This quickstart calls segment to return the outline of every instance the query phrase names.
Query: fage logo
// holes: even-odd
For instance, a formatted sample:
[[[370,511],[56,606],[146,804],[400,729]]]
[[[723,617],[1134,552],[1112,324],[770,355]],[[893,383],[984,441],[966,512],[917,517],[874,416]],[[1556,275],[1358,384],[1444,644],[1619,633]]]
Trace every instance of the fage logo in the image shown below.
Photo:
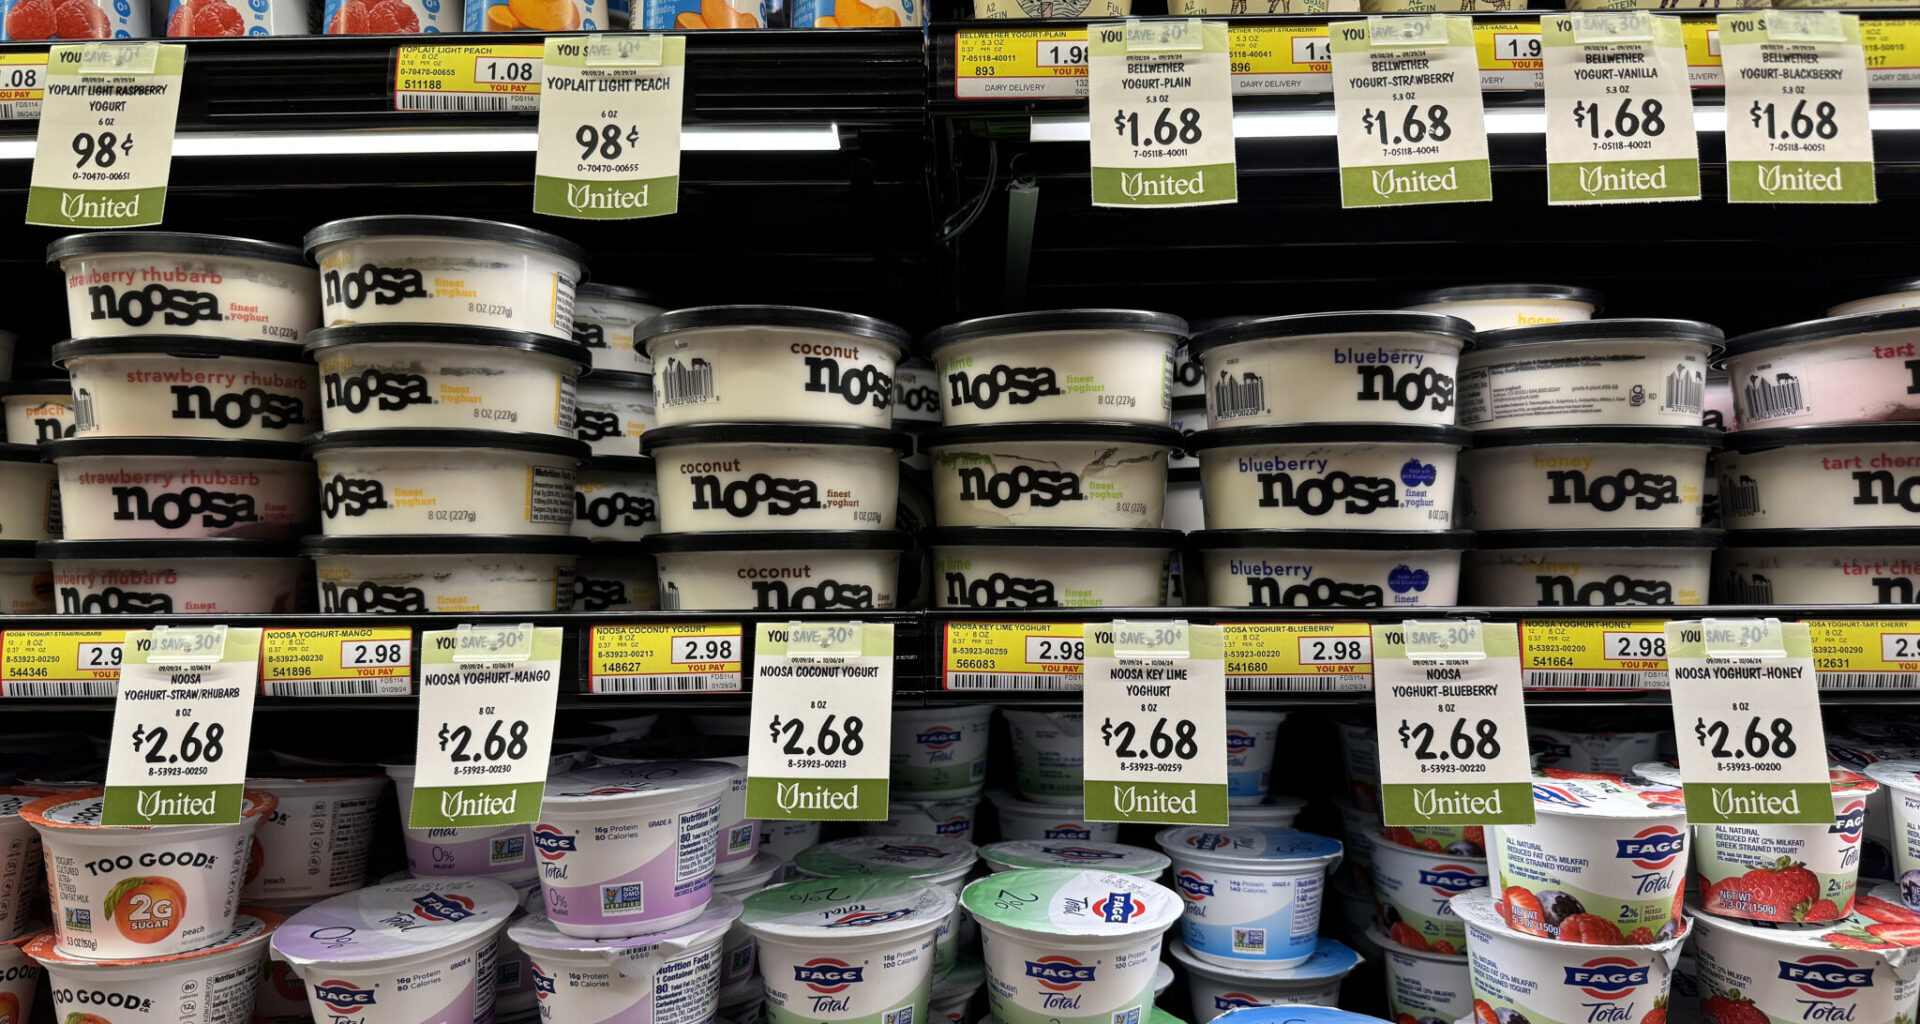
[[[429,920],[452,922],[464,921],[473,915],[475,903],[470,897],[458,894],[444,894],[429,892],[413,900],[418,915]]]
[[[1053,954],[1025,962],[1026,975],[1036,981],[1041,987],[1054,992],[1065,992],[1075,990],[1082,984],[1094,981],[1096,976],[1096,967],[1063,955]]]
[[[314,987],[314,997],[336,1012],[342,1014],[354,1014],[364,1007],[376,1004],[374,990],[360,988],[349,982],[336,980],[318,982]]]
[[[1601,957],[1586,961],[1582,965],[1564,967],[1564,984],[1579,988],[1594,999],[1615,1000],[1631,994],[1640,986],[1648,983],[1650,967],[1624,957]]]
[[[1680,828],[1669,825],[1660,825],[1644,829],[1629,838],[1616,840],[1616,859],[1626,859],[1644,870],[1657,870],[1667,868],[1685,849],[1685,834]]]
[[[1825,1000],[1843,999],[1854,995],[1858,989],[1871,987],[1873,983],[1873,968],[1859,966],[1836,954],[1813,954],[1796,961],[1777,961],[1779,979],[1791,982],[1808,995]]]
[[[577,851],[576,837],[565,833],[555,826],[543,823],[535,826],[532,833],[535,850],[541,858],[551,861],[560,860],[565,854]]]
[[[816,958],[803,964],[794,965],[795,980],[806,985],[809,989],[822,994],[836,994],[844,991],[852,985],[863,981],[864,967],[855,966],[836,958]]]

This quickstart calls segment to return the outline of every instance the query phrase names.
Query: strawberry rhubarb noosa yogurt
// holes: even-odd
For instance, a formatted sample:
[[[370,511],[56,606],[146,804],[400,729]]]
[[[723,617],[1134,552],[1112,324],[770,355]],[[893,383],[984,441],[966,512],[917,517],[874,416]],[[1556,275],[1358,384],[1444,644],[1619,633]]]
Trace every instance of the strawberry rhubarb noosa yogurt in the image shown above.
[[[1702,1019],[1708,1024],[1795,1024],[1818,1021],[1912,1021],[1920,995],[1920,915],[1898,903],[1893,885],[1886,885],[1858,898],[1853,914],[1818,926],[1775,925],[1696,913],[1706,908],[1691,904],[1695,929],[1692,946]]]
[[[149,231],[113,231],[68,235],[50,244],[46,260],[64,276],[71,337],[78,339],[130,335],[164,335],[296,343],[320,322],[315,272],[297,247],[245,239],[203,234]],[[144,4],[132,6],[144,24]],[[14,15],[6,17],[11,30]]]
[[[79,956],[61,949],[53,933],[44,933],[27,943],[24,952],[45,967],[55,1018],[68,1024],[239,1024],[249,1018],[270,937],[283,922],[281,915],[265,908],[243,907],[228,926],[190,949],[168,954],[146,953],[127,958],[101,959]],[[5,997],[0,995],[0,1011],[5,1010]]]
[[[42,834],[54,922],[55,951],[65,956],[101,959],[125,959],[171,955],[205,945],[232,927],[255,830],[279,803],[270,793],[248,790],[243,795],[241,820],[233,824],[163,827],[110,827],[99,824],[103,806],[103,790],[89,789],[45,797],[24,807],[19,813]]]

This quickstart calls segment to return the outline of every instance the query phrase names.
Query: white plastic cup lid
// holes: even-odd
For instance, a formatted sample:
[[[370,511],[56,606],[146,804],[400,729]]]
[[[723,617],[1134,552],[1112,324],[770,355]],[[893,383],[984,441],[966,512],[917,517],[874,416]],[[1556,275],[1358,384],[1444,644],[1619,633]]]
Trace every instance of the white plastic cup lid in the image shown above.
[[[1097,870],[1069,869],[1031,869],[994,874],[968,885],[960,897],[968,913],[983,924],[1040,936],[1085,936],[1121,938],[1162,932],[1178,921],[1183,911],[1180,897],[1169,888],[1129,875]]]
[[[944,888],[905,876],[854,876],[850,877],[809,879],[772,886],[745,899],[741,921],[757,938],[841,941],[940,926],[952,912],[956,898]]]
[[[542,811],[558,809],[592,810],[594,804],[635,795],[654,797],[683,795],[693,797],[708,793],[716,797],[727,789],[740,769],[726,762],[696,760],[613,763],[603,764],[548,778]]]
[[[455,947],[500,929],[519,906],[520,892],[506,883],[480,878],[413,879],[369,887],[320,902],[291,916],[272,938],[275,954],[298,966],[313,964],[362,964],[411,958],[432,950]]]
[[[1262,864],[1283,865],[1295,870],[1331,870],[1342,857],[1344,846],[1340,841],[1291,828],[1252,826],[1186,826],[1163,829],[1156,836],[1156,843],[1173,857],[1232,867]]]
[[[1313,952],[1306,961],[1291,967],[1274,970],[1260,970],[1257,962],[1226,965],[1200,960],[1181,940],[1168,942],[1169,953],[1188,970],[1223,980],[1244,980],[1275,983],[1310,983],[1347,975],[1363,961],[1359,954],[1343,944],[1330,938],[1319,937]]]
[[[981,856],[995,867],[1004,870],[1048,868],[1092,868],[1132,875],[1153,876],[1170,866],[1170,858],[1160,852],[1118,843],[1066,840],[1014,840],[995,843],[981,848]]]
[[[795,855],[794,862],[801,871],[817,877],[888,876],[915,878],[930,878],[970,870],[977,858],[977,850],[973,843],[937,835],[881,835],[846,838],[810,847]]]
[[[1670,783],[1646,776],[1574,771],[1546,768],[1533,771],[1532,790],[1536,812],[1562,814],[1579,817],[1631,818],[1684,816],[1684,797],[1676,778]]]

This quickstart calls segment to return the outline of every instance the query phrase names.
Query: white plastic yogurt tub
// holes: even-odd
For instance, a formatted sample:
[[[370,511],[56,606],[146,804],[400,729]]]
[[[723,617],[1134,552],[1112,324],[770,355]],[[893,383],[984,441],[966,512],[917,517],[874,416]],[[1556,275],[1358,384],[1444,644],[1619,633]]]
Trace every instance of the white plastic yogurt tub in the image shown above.
[[[795,306],[738,305],[683,308],[657,316],[644,325],[640,342],[652,361],[661,425],[768,422],[830,424],[883,428],[892,425],[895,366],[905,353],[910,336],[894,324],[854,314]]]
[[[861,823],[860,830],[866,836],[910,834],[933,835],[969,842],[973,840],[980,796],[977,789],[973,794],[937,800],[895,799],[889,801],[886,819]]]
[[[1892,758],[1868,764],[1862,771],[1868,778],[1880,784],[1887,796],[1891,812],[1890,851],[1893,857],[1898,901],[1910,909],[1920,911],[1920,759]]]
[[[333,536],[451,533],[558,536],[571,532],[577,471],[587,454],[587,446],[573,439],[539,434],[410,428],[387,430],[328,431],[308,439],[307,450],[314,455],[319,477],[322,534]]]
[[[1257,806],[1266,799],[1270,791],[1273,762],[1277,746],[1279,726],[1287,720],[1286,712],[1249,709],[1235,709],[1229,712],[1227,724],[1228,788],[1229,805],[1236,806]]]
[[[1140,607],[1163,604],[1167,560],[1181,546],[1183,535],[1172,530],[1063,528],[942,528],[927,531],[924,537],[933,552],[933,588],[936,608]]]
[[[993,1020],[1006,1024],[1031,1024],[1067,1020],[1145,1020],[1152,1011],[1163,936],[1180,919],[1180,899],[1168,888],[1130,875],[1087,869],[1027,869],[991,875],[968,886],[961,897],[967,913],[979,923]],[[1002,892],[1019,892],[1025,899],[1007,900]]]
[[[44,891],[42,847],[37,829],[19,813],[24,806],[50,794],[50,790],[28,787],[0,787],[0,944],[31,932],[39,894]],[[6,991],[6,983],[23,979],[9,972],[9,956],[18,954],[18,948],[0,945],[0,991]],[[16,1024],[25,1024],[23,1015],[16,1018]],[[23,1003],[23,1008],[31,1008],[29,999]]]
[[[1464,950],[1464,925],[1453,915],[1449,903],[1453,896],[1490,884],[1487,858],[1471,857],[1445,850],[1435,851],[1395,843],[1379,826],[1370,826],[1363,832],[1371,848],[1370,864],[1374,898],[1390,937],[1405,947],[1455,955]]]
[[[563,933],[545,916],[532,915],[510,924],[506,934],[529,955],[542,1019],[558,1022],[596,1022],[644,1020],[652,1024],[707,1024],[717,1011],[724,939],[741,910],[740,901],[717,895],[694,920],[631,937],[579,938]]]
[[[1463,318],[1473,324],[1474,330],[1483,332],[1561,322],[1591,320],[1601,307],[1601,294],[1591,289],[1561,285],[1525,283],[1469,285],[1431,289],[1402,297],[1403,308]]]
[[[1204,367],[1204,388],[1210,425],[1218,427],[1262,425],[1377,422],[1448,426],[1454,424],[1458,367],[1463,349],[1473,344],[1474,329],[1466,320],[1424,312],[1369,311],[1306,314],[1261,318],[1225,324],[1195,334],[1189,345]]]
[[[1469,437],[1467,431],[1447,426],[1355,424],[1332,426],[1229,427],[1200,432],[1187,440],[1188,449],[1200,453],[1207,529],[1253,529],[1442,531],[1452,526],[1456,462]]]
[[[580,938],[618,937],[669,928],[698,917],[710,898],[722,799],[737,768],[719,761],[659,761],[596,766],[549,779],[534,837],[548,917],[559,931]]]
[[[365,883],[379,806],[388,784],[387,776],[374,770],[371,774],[295,772],[283,770],[269,774],[250,773],[246,784],[276,797],[276,813],[264,817],[256,835],[241,898],[249,900],[312,900],[359,888]]]
[[[728,875],[716,875],[712,883],[716,902],[722,897],[743,900],[780,881],[785,866],[780,858],[770,853],[760,852],[755,855],[746,868]],[[723,940],[718,984],[722,989],[742,983],[757,976],[757,962],[755,945],[751,935],[736,917]]]
[[[709,753],[716,749],[740,749],[731,745],[701,745],[700,755],[704,760],[730,765],[733,769],[721,794],[716,832],[714,877],[716,891],[720,891],[720,879],[731,874],[752,870],[759,849],[761,820],[746,817],[748,759],[746,754]],[[644,740],[599,748],[592,755],[594,764],[629,764],[661,761],[660,757],[645,757],[640,751],[646,744]]]
[[[1635,773],[1635,766],[1658,758],[1664,739],[1670,739],[1672,734],[1648,730],[1612,731],[1601,729],[1568,729],[1529,723],[1528,742],[1537,767],[1621,775]]]
[[[1620,426],[1701,426],[1709,364],[1724,342],[1723,332],[1711,325],[1692,321],[1631,319],[1584,320],[1493,331],[1479,335],[1474,350],[1462,359],[1459,424],[1478,430],[1527,427]]]
[[[651,303],[652,296],[642,290],[588,281],[576,287],[573,315],[572,338],[590,350],[594,370],[651,374],[653,367],[643,348],[635,345],[639,326],[663,312],[663,307]]]
[[[1111,822],[1088,822],[1079,816],[1080,808],[1059,800],[1052,802],[1028,799],[1008,791],[992,791],[988,795],[997,815],[1000,836],[1005,840],[1028,841],[1113,843],[1117,841],[1119,825]],[[1052,728],[1050,723],[1042,728]]]
[[[267,441],[208,439],[74,437],[37,446],[40,456],[53,462],[59,482],[61,520],[67,540],[203,538],[293,539],[307,532],[316,518],[312,469],[297,444]]]
[[[225,1024],[242,1021],[235,1008],[250,1007],[264,965],[267,943],[284,918],[269,909],[247,907],[227,925],[190,949],[173,952],[142,951],[123,958],[103,959],[78,956],[62,948],[50,932],[28,941],[23,950],[45,969],[55,1018],[74,1024],[109,1024],[110,1020],[153,1020],[176,1024]],[[31,1001],[6,1019],[23,1023],[31,1014]],[[6,1010],[7,997],[0,994],[0,1011]]]
[[[1298,816],[1305,809],[1307,801],[1290,795],[1268,792],[1260,802],[1230,804],[1229,814],[1233,824],[1280,828],[1291,828]]]
[[[1920,306],[1920,279],[1908,278],[1900,278],[1878,282],[1876,293],[1829,307],[1826,312],[1827,317],[1838,317],[1856,314]]]
[[[654,558],[638,543],[594,542],[582,556],[574,579],[573,608],[580,611],[635,610],[657,610],[659,606],[658,574]]]
[[[653,460],[642,457],[595,456],[577,470],[572,535],[590,540],[632,542],[660,532],[659,505]]]
[[[69,380],[30,379],[12,381],[0,385],[0,422],[4,422],[4,436],[9,443],[32,444],[75,435],[76,423],[72,385]]]
[[[58,342],[51,357],[70,374],[72,389],[64,437],[184,437],[297,442],[320,427],[318,373],[297,347],[281,343],[182,336],[173,338],[105,338]],[[8,399],[10,432],[14,424],[12,399]],[[42,422],[39,440],[52,440]]]
[[[1292,968],[1276,971],[1255,970],[1243,965],[1225,966],[1201,959],[1177,939],[1168,943],[1168,953],[1186,972],[1194,1024],[1203,1024],[1232,1011],[1255,1006],[1309,1005],[1338,1006],[1341,984],[1362,959],[1346,946],[1330,938],[1319,938],[1310,959]]]
[[[0,1020],[10,1024],[26,1024],[32,1013],[43,970],[39,963],[22,951],[25,945],[45,934],[26,933],[9,939],[0,940]]]
[[[59,536],[62,530],[60,495],[53,467],[45,464],[37,444],[0,443],[0,536],[9,540],[26,541],[43,540]]]
[[[585,277],[587,258],[584,249],[558,236],[512,224],[447,216],[367,216],[328,222],[306,233],[305,254],[319,266],[322,320],[326,326],[365,323],[440,324],[525,331],[571,340],[575,286]]]
[[[1866,928],[1880,928],[1888,918],[1882,910],[1850,917],[1840,926],[1781,927],[1719,917],[1690,904],[1696,929],[1691,946],[1703,1017],[1710,1021],[1735,1019],[1802,1020],[1896,1020],[1913,1015],[1920,992],[1920,980],[1915,971],[1915,951],[1904,937],[1882,939]],[[1895,921],[1895,931],[1912,929],[1911,921]],[[1859,949],[1862,939],[1883,948]]]
[[[986,984],[985,963],[975,956],[964,959],[952,969],[936,979],[930,993],[930,1011],[933,1024],[969,1024],[973,1019],[972,1006]]]
[[[1057,711],[1004,707],[1000,711],[1011,733],[1016,788],[1024,799],[1084,813],[1083,742],[1084,719],[1081,711]]]
[[[1458,530],[1416,533],[1372,530],[1347,530],[1306,533],[1269,530],[1206,530],[1189,535],[1189,544],[1202,556],[1209,604],[1230,607],[1265,608],[1296,607],[1322,608],[1447,607],[1458,603],[1462,552],[1473,546],[1472,534]]]
[[[950,799],[977,794],[986,777],[992,704],[898,710],[894,715],[889,770],[893,796],[921,800]]]
[[[1449,1024],[1471,1015],[1473,999],[1469,979],[1468,961],[1464,950],[1452,955],[1411,949],[1394,942],[1371,924],[1364,933],[1377,949],[1384,968],[1385,1000],[1390,1014],[1396,1019],[1407,1016],[1422,1024]]]
[[[832,841],[805,850],[796,856],[795,863],[803,876],[824,879],[875,877],[911,879],[944,889],[956,899],[949,917],[936,934],[933,968],[935,975],[946,973],[958,962],[961,944],[959,899],[964,886],[978,859],[976,846],[963,838],[937,835],[896,833],[888,835],[869,835]]]
[[[1920,522],[1920,424],[1888,423],[1745,430],[1726,435],[1728,448],[1714,459],[1722,525],[1733,530],[1882,527],[1911,527]]]
[[[923,361],[915,360],[898,363],[895,368],[892,424],[895,429],[912,430],[938,426],[942,423],[939,379],[932,366]]]
[[[767,1000],[767,1024],[836,1024],[842,1022],[923,1020],[929,1008],[936,935],[954,914],[955,898],[947,889],[910,878],[869,876],[802,880],[774,886],[747,898],[741,920],[754,938]]]
[[[1908,364],[1910,348],[1920,337],[1920,309],[1893,309],[1804,322],[1738,336],[1728,341],[1724,363],[1729,373],[1739,429],[1920,419],[1920,393],[1912,392],[1916,370]]]
[[[899,458],[911,449],[908,434],[860,427],[807,424],[699,424],[651,429],[641,438],[641,450],[654,458],[663,532],[672,533],[750,530],[892,530],[899,496]]]
[[[898,531],[826,531],[726,532],[654,535],[645,541],[645,549],[653,553],[658,566],[660,606],[664,609],[705,610],[741,610],[890,609],[896,606],[900,559],[911,547],[911,537]]]
[[[293,914],[272,936],[273,958],[289,963],[305,984],[315,1020],[482,1021],[492,1019],[498,936],[518,907],[517,890],[502,882],[480,877],[394,881],[334,897]]]
[[[944,421],[948,426],[1039,421],[1121,421],[1163,426],[1168,423],[1175,347],[1187,339],[1188,325],[1176,316],[1136,310],[1080,309],[1008,314],[964,321],[939,328],[921,340],[919,351],[933,360],[941,386]]]
[[[329,431],[395,428],[433,428],[512,431],[566,437],[574,434],[577,383],[590,358],[583,345],[537,333],[462,325],[363,323],[323,328],[309,334],[302,350],[319,365],[324,402],[322,414]]]
[[[1904,605],[1920,601],[1920,536],[1913,527],[1865,529],[1748,530],[1728,533],[1727,547],[1717,552],[1715,578],[1719,601],[1736,604],[1849,605]]]
[[[589,542],[573,537],[476,535],[452,532],[371,536],[313,536],[301,541],[300,552],[314,558],[320,611],[334,613],[388,613],[393,614],[568,611],[574,604],[576,563],[589,550]]]
[[[1170,428],[1118,422],[1038,422],[941,428],[922,435],[920,443],[930,456],[936,520],[943,526],[1159,528],[1163,521],[1169,454],[1181,444],[1182,436]]]
[[[979,848],[981,858],[993,872],[1051,868],[1091,869],[1157,880],[1171,864],[1171,858],[1158,851],[1111,842],[1024,839],[999,841]]]
[[[1708,371],[1702,418],[1703,425],[1713,429],[1728,431],[1736,429],[1736,417],[1730,379],[1724,367],[1716,366]]]
[[[286,613],[298,610],[302,562],[285,542],[218,538],[174,540],[48,541],[37,546],[38,556],[49,565],[51,597],[61,614],[245,614]]]
[[[1181,434],[1183,438],[1207,427],[1208,423],[1205,398],[1198,394],[1173,398],[1170,426]],[[1184,444],[1169,455],[1168,470],[1198,469],[1199,463],[1197,456],[1185,450]]]
[[[1184,905],[1180,934],[1189,950],[1201,959],[1221,965],[1256,965],[1268,970],[1292,968],[1311,958],[1325,900],[1327,875],[1339,864],[1344,846],[1337,840],[1291,829],[1238,826],[1225,827],[1189,826],[1162,829],[1155,841],[1172,860],[1173,880]]]
[[[1494,908],[1493,894],[1486,889],[1454,897],[1454,913],[1466,923],[1471,985],[1476,1013],[1483,1002],[1499,1020],[1586,1021],[1593,1012],[1637,1022],[1665,1001],[1687,931],[1651,943],[1598,946],[1554,940],[1511,929]]]
[[[412,764],[387,763],[380,765],[394,782],[408,868],[414,878],[488,877],[522,888],[536,887],[538,870],[530,825],[456,828],[412,828],[407,825],[412,804],[414,769]],[[566,772],[576,764],[575,754],[555,750],[548,761],[548,775]]]
[[[1523,428],[1475,433],[1473,449],[1461,455],[1459,487],[1464,498],[1463,526],[1479,530],[1682,529],[1699,528],[1708,456],[1723,435],[1698,427],[1603,427]]]
[[[580,381],[576,397],[577,406],[573,436],[588,443],[596,456],[635,456],[640,453],[640,437],[657,423],[656,405],[650,377],[644,374],[613,371],[597,371]]]
[[[89,789],[43,797],[21,808],[20,815],[39,832],[45,853],[57,951],[65,955],[106,960],[164,956],[202,946],[226,933],[232,925],[254,835],[263,818],[273,813],[278,802],[271,794],[250,790],[243,792],[241,821],[233,824],[165,827],[109,827],[98,824],[103,804],[102,789]]]
[[[1542,606],[1694,605],[1707,603],[1713,553],[1724,535],[1721,531],[1676,529],[1659,531],[1547,530],[1478,533],[1476,539],[1477,550],[1468,555],[1465,592],[1468,604],[1507,607]]]
[[[79,339],[140,334],[159,334],[298,343],[305,332],[319,326],[316,273],[297,247],[216,235],[151,231],[111,231],[70,235],[54,241],[47,250],[47,263],[57,266],[64,280],[71,337]]]

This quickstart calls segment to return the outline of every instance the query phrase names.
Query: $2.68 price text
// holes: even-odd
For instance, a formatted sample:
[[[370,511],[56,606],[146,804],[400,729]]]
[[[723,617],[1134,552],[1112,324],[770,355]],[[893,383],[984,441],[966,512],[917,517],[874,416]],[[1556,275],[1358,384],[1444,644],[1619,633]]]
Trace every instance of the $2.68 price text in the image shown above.
[[[469,724],[442,723],[436,733],[440,750],[446,753],[459,774],[511,771],[511,765],[506,763],[520,760],[529,754],[529,723],[521,719],[508,720],[497,716],[496,708],[483,707],[477,710],[482,721]],[[485,731],[476,738],[476,731],[484,726]]]
[[[1103,744],[1122,760],[1122,770],[1155,771],[1179,770],[1179,762],[1190,761],[1199,754],[1196,724],[1189,718],[1171,719],[1162,715],[1150,722],[1122,719],[1116,722],[1111,716],[1103,720],[1100,731]]]
[[[858,757],[866,748],[862,717],[850,714],[843,719],[829,712],[815,727],[798,716],[785,717],[775,714],[768,722],[769,740],[777,746],[778,752],[788,758],[788,767],[843,767],[847,762],[834,756]],[[815,710],[825,708],[827,701],[812,701],[809,706]]]
[[[1489,718],[1454,717],[1449,724],[1444,716],[1435,722],[1402,720],[1396,732],[1403,749],[1410,750],[1420,762],[1470,762],[1475,759],[1486,761],[1497,757],[1502,749],[1498,734],[1498,723]],[[1422,771],[1469,772],[1485,771],[1485,764],[1423,765]]]

